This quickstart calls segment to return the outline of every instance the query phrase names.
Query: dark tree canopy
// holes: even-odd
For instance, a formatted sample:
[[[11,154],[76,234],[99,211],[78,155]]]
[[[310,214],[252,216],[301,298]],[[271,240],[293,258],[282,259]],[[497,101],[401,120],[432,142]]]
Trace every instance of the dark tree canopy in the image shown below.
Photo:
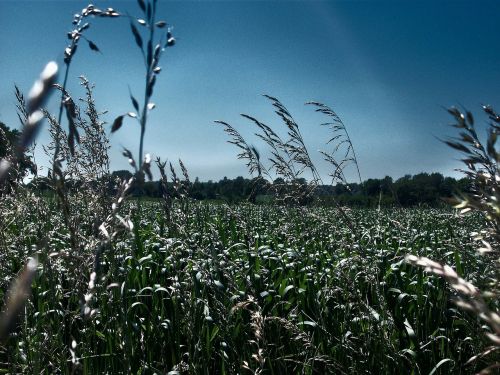
[[[461,191],[467,191],[469,183],[467,179],[455,179],[451,177],[445,177],[439,173],[422,173],[415,175],[407,175],[395,180],[388,176],[381,179],[369,179],[361,183],[354,183],[346,185],[319,185],[314,193],[316,199],[311,199],[303,203],[308,204],[318,200],[323,204],[333,204],[334,199],[341,204],[356,207],[376,207],[380,205],[386,207],[394,206],[407,207],[423,205],[433,207],[447,205],[443,198],[449,198]],[[278,178],[271,184],[262,179],[248,179],[240,176],[233,179],[225,177],[219,181],[212,181],[202,182],[197,178],[189,186],[188,193],[191,198],[198,200],[217,200],[232,203],[247,201],[254,203],[273,201],[275,188],[286,182]],[[157,198],[161,196],[160,184],[156,181],[147,181],[141,190],[133,188],[131,193],[136,196],[140,195]],[[128,179],[133,175],[128,171],[115,171],[111,176]],[[170,180],[167,184],[169,194],[175,198],[175,190]],[[306,184],[304,179],[295,182]]]
[[[0,121],[0,158],[7,158],[14,162],[13,168],[11,170],[9,180],[12,181],[16,181],[21,180],[28,175],[28,173],[36,174],[36,166],[28,155],[24,154],[20,157],[14,158],[15,151],[20,134],[19,130],[15,129],[11,129],[6,125]]]

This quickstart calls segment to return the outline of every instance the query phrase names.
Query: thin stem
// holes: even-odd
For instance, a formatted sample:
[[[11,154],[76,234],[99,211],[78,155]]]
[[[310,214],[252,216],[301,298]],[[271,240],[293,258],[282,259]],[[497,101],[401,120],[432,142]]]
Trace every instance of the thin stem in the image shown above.
[[[354,159],[354,164],[356,165],[358,176],[361,185],[362,181],[356,154],[350,138],[347,130],[345,126],[345,125],[342,124],[345,133],[352,151]]]
[[[60,148],[59,139],[61,126],[62,116],[64,104],[64,97],[66,90],[67,83],[71,61],[71,58],[66,65],[65,76],[64,75],[63,87],[63,91],[62,89],[60,104],[58,117],[57,124],[58,124],[56,141],[53,159],[53,170],[54,172],[56,162],[59,152]],[[71,49],[72,47],[73,49],[74,42],[73,40]]]
[[[138,164],[139,162],[139,171],[143,172],[142,171],[143,159],[143,146],[146,127],[148,109],[149,97],[148,93],[149,89],[149,85],[152,71],[152,67],[145,59],[146,69],[146,83],[145,87],[144,100],[140,122],[141,128],[140,138],[139,155]],[[150,24],[150,42],[148,45],[152,43],[154,36],[154,27],[155,13],[154,11],[152,17],[152,21]]]

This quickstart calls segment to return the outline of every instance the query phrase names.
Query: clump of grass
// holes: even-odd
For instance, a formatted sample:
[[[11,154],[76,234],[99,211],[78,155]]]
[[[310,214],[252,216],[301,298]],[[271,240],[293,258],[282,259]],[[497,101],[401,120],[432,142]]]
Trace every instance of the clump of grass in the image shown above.
[[[247,166],[251,175],[257,174],[258,178],[265,178],[272,182],[272,173],[282,179],[284,183],[271,185],[275,190],[277,196],[285,200],[289,199],[298,203],[308,200],[318,185],[323,183],[319,172],[313,163],[298,125],[291,114],[283,104],[276,98],[268,95],[264,95],[271,103],[275,109],[275,113],[279,116],[286,126],[288,139],[284,141],[272,128],[253,117],[245,114],[240,115],[251,121],[261,130],[255,135],[262,140],[269,146],[271,155],[268,159],[270,166],[266,169],[261,162],[260,154],[255,147],[248,144],[234,127],[223,121],[215,121],[223,126],[226,132],[231,138],[230,142],[243,150],[237,158],[247,160]],[[336,113],[326,105],[316,102],[309,102],[305,104],[316,106],[316,111],[327,115],[331,118],[332,122],[321,124],[329,127],[334,135],[328,140],[328,144],[333,143],[334,150],[329,153],[320,151],[328,162],[333,166],[333,171],[329,174],[332,178],[332,184],[337,183],[347,185],[348,181],[344,173],[345,168],[352,162],[355,166],[361,184],[361,177],[358,163],[352,142],[345,126]],[[297,183],[307,169],[310,175],[309,187],[304,189],[304,184]],[[344,155],[341,159],[337,159],[337,154],[340,150],[344,151]],[[292,192],[289,196],[286,187],[291,187]]]
[[[492,373],[500,368],[498,361],[498,352],[500,348],[500,320],[498,300],[500,273],[500,259],[498,255],[498,246],[500,238],[500,222],[499,187],[500,175],[498,167],[500,156],[496,149],[496,143],[500,126],[500,117],[489,105],[482,108],[489,118],[488,136],[485,145],[480,139],[475,128],[473,115],[467,111],[463,113],[455,107],[448,110],[455,120],[453,127],[459,129],[459,138],[443,141],[449,146],[463,153],[464,157],[462,161],[467,168],[461,171],[471,180],[470,191],[454,198],[455,208],[460,209],[460,214],[465,214],[469,212],[479,212],[484,215],[488,225],[485,230],[473,233],[475,239],[481,243],[479,253],[488,258],[492,263],[494,267],[487,276],[489,280],[489,290],[481,291],[475,286],[461,277],[452,267],[435,262],[425,257],[407,256],[406,260],[413,265],[424,267],[426,271],[444,278],[459,294],[455,301],[456,305],[474,314],[486,323],[488,328],[485,334],[492,345],[485,348],[483,352],[472,357],[467,363],[480,359],[485,360],[493,355],[492,363],[480,373]]]
[[[165,217],[166,220],[160,220],[161,232],[163,233],[165,221],[168,228],[174,233],[180,232],[185,225],[191,199],[189,196],[192,184],[190,180],[188,171],[181,159],[179,159],[179,165],[184,179],[179,178],[172,163],[168,163],[172,182],[169,184],[166,170],[167,162],[162,162],[159,156],[156,160],[156,164],[160,172],[160,189],[162,201],[162,206]],[[178,216],[179,221],[175,222],[172,219],[172,214],[174,199],[176,200],[180,207],[180,211],[184,214],[182,216]]]
[[[57,79],[57,64],[50,62],[42,72],[39,79],[35,83],[30,92],[27,104],[22,100],[22,111],[23,116],[19,119],[24,120],[22,132],[18,144],[11,148],[11,154],[0,160],[0,186],[6,182],[10,170],[23,155],[25,151],[32,143],[38,131],[43,117],[40,108],[47,99],[49,94],[51,84]],[[38,263],[36,259],[32,258],[27,263],[23,271],[14,282],[9,291],[3,313],[0,316],[0,342],[5,342],[14,329],[17,321],[24,308],[26,301],[31,290],[32,281],[35,275]],[[19,93],[18,98],[25,99]]]
[[[315,189],[320,185],[324,184],[319,172],[312,160],[298,125],[289,111],[277,98],[268,95],[264,95],[271,103],[276,113],[286,126],[288,139],[284,141],[271,127],[248,115],[242,113],[243,117],[253,122],[261,131],[255,135],[269,146],[271,155],[268,159],[270,166],[266,168],[261,161],[260,153],[255,147],[248,144],[234,127],[223,121],[215,121],[224,127],[224,131],[231,137],[230,142],[242,150],[238,155],[238,159],[245,159],[251,176],[257,173],[254,183],[259,184],[263,179],[273,192],[278,202],[302,206],[313,201]],[[355,164],[360,179],[359,168],[352,143],[345,127],[338,116],[328,107],[320,103],[310,102],[309,104],[316,106],[318,111],[324,113],[333,119],[333,123],[327,123],[334,132],[334,136],[326,143],[337,142],[332,153],[322,152],[326,159],[335,169],[330,173],[333,183],[348,184],[343,170],[351,163]],[[334,201],[341,218],[354,234],[358,235],[355,226],[347,212],[338,202]],[[337,162],[335,154],[346,143],[347,149],[343,159]],[[305,170],[309,172],[310,180],[308,183],[303,177]],[[273,182],[273,175],[279,177]]]
[[[333,170],[329,174],[332,178],[332,184],[339,182],[347,187],[348,182],[344,172],[347,165],[351,163],[355,166],[360,185],[362,180],[358,162],[352,142],[346,127],[340,117],[329,107],[322,103],[316,102],[309,102],[305,104],[314,106],[317,112],[324,114],[330,118],[331,122],[321,124],[328,127],[332,132],[332,137],[326,142],[333,145],[333,150],[329,152],[321,151],[326,161],[333,166]],[[343,151],[343,156],[338,159],[337,154]]]
[[[63,110],[66,110],[69,129],[68,138],[68,147],[73,155],[75,142],[79,142],[79,136],[74,121],[77,114],[75,110],[75,104],[68,92],[66,91],[71,64],[81,40],[85,40],[92,51],[101,52],[96,44],[85,36],[86,32],[90,29],[91,25],[88,21],[89,17],[110,18],[120,17],[122,15],[112,8],[102,10],[89,3],[87,7],[83,8],[81,12],[74,15],[72,23],[74,29],[67,33],[70,44],[64,49],[64,56],[65,72],[62,86],[56,86],[61,92],[61,96],[57,121],[58,126],[62,127],[62,120]],[[59,151],[61,144],[56,141],[53,153],[53,178],[55,179],[59,173],[61,159],[59,155]]]

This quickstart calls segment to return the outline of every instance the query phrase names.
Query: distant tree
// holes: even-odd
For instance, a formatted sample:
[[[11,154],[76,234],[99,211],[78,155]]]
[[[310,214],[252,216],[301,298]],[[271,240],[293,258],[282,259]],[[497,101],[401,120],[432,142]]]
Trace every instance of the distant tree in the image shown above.
[[[203,184],[200,182],[198,177],[196,177],[194,182],[192,185],[191,189],[190,194],[192,198],[197,200],[201,200],[205,198],[204,193]]]
[[[237,178],[233,180],[233,194],[238,197],[243,198],[244,193],[245,191],[245,187],[247,183],[247,180],[241,176],[238,176]]]
[[[336,184],[334,187],[333,191],[334,195],[338,195],[339,196],[343,194],[347,194],[349,193],[349,189],[346,185],[342,184]]]
[[[160,197],[160,185],[158,181],[147,181],[144,183],[143,190],[143,194],[148,197],[151,197],[156,198]]]
[[[247,180],[248,182],[246,186],[245,195],[248,201],[252,203],[256,203],[258,195],[264,195],[268,193],[269,188],[268,181],[262,178],[256,177],[251,180]]]
[[[32,179],[28,185],[29,188],[42,192],[48,191],[52,189],[52,181],[50,177],[40,176],[38,176],[33,179]]]
[[[215,183],[211,180],[210,180],[205,184],[206,188],[205,190],[206,192],[206,199],[212,200],[217,198],[217,188],[216,183]]]
[[[425,205],[435,207],[443,204],[443,198],[448,198],[460,191],[468,191],[470,183],[468,179],[455,180],[451,177],[445,177],[439,173],[422,173],[415,175],[407,175],[395,181],[391,177],[387,176],[382,179],[369,179],[361,183],[326,185],[317,186],[314,195],[304,194],[299,200],[295,200],[295,204],[306,205],[312,203],[315,198],[323,204],[331,205],[336,199],[340,204],[356,207],[376,207],[380,206],[389,207],[396,205],[406,207],[418,205]],[[262,178],[247,179],[238,175],[234,180],[225,177],[217,182],[210,180],[206,182],[200,182],[199,178],[195,178],[189,189],[189,197],[198,200],[210,200],[219,199],[229,203],[236,203],[244,201],[255,203],[268,199],[275,199],[280,195],[275,192],[286,192],[286,189],[302,189],[307,193],[308,183],[303,177],[287,183],[284,179],[278,178],[271,183]],[[134,184],[130,192],[135,196],[140,196],[158,197],[161,192],[159,182],[145,182],[141,190]],[[131,172],[123,169],[112,173],[113,180],[117,178],[127,179],[133,176]],[[176,194],[172,182],[167,183],[167,193],[175,198]],[[40,190],[46,188],[47,183],[42,179],[36,179]],[[110,194],[116,193],[114,185],[110,185]]]
[[[362,188],[364,193],[369,196],[373,197],[378,196],[381,190],[381,181],[377,179],[369,179],[365,181],[364,180]]]
[[[0,121],[0,158],[6,158],[14,162],[14,166],[9,173],[9,178],[6,185],[12,187],[13,183],[22,181],[29,173],[36,175],[37,171],[36,166],[33,162],[30,156],[26,154],[22,154],[22,156],[15,158],[15,152],[20,135],[20,132],[16,129],[11,129],[6,125]]]
[[[113,180],[117,178],[119,178],[123,180],[127,180],[133,177],[133,175],[130,171],[126,170],[117,170],[119,171],[114,171],[111,176]]]

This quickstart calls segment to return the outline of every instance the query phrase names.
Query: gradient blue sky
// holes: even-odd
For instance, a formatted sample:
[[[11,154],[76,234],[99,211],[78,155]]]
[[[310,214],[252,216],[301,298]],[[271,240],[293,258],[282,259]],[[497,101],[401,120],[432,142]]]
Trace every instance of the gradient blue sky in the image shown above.
[[[192,175],[204,180],[247,175],[244,163],[234,157],[237,151],[213,120],[221,119],[230,122],[261,150],[265,148],[253,135],[255,128],[238,113],[254,115],[283,134],[285,129],[261,94],[266,93],[277,97],[286,105],[301,127],[304,137],[324,176],[329,172],[316,150],[323,149],[329,132],[318,125],[325,119],[302,104],[310,99],[324,102],[338,113],[348,128],[357,153],[363,179],[388,175],[397,178],[408,173],[439,171],[447,175],[455,175],[453,169],[460,166],[457,155],[436,139],[455,134],[447,124],[452,120],[443,108],[461,104],[476,113],[480,132],[486,126],[486,119],[480,112],[481,104],[500,105],[500,58],[498,20],[500,13],[500,1],[403,1],[326,1],[184,2],[160,0],[158,15],[174,26],[177,45],[164,54],[153,100],[158,105],[151,115],[146,137],[146,152],[173,160],[181,157]],[[19,126],[15,112],[14,83],[27,93],[45,63],[54,59],[61,63],[73,14],[89,3],[80,1],[0,1],[0,73],[0,120],[10,126]],[[76,77],[83,75],[96,84],[95,93],[98,108],[110,110],[104,119],[111,123],[115,116],[131,110],[128,85],[138,98],[143,91],[142,79],[144,72],[140,53],[134,43],[127,20],[119,19],[93,19],[87,36],[99,46],[103,54],[92,53],[82,42],[71,68],[69,89],[75,97],[83,95]],[[130,119],[118,133],[112,135],[112,169],[127,169],[127,163],[120,153],[122,144],[137,154],[139,126]],[[95,1],[96,7],[110,7],[135,15],[140,14],[136,1]],[[48,142],[46,127],[39,138],[39,143]],[[37,158],[45,160],[40,147]]]

